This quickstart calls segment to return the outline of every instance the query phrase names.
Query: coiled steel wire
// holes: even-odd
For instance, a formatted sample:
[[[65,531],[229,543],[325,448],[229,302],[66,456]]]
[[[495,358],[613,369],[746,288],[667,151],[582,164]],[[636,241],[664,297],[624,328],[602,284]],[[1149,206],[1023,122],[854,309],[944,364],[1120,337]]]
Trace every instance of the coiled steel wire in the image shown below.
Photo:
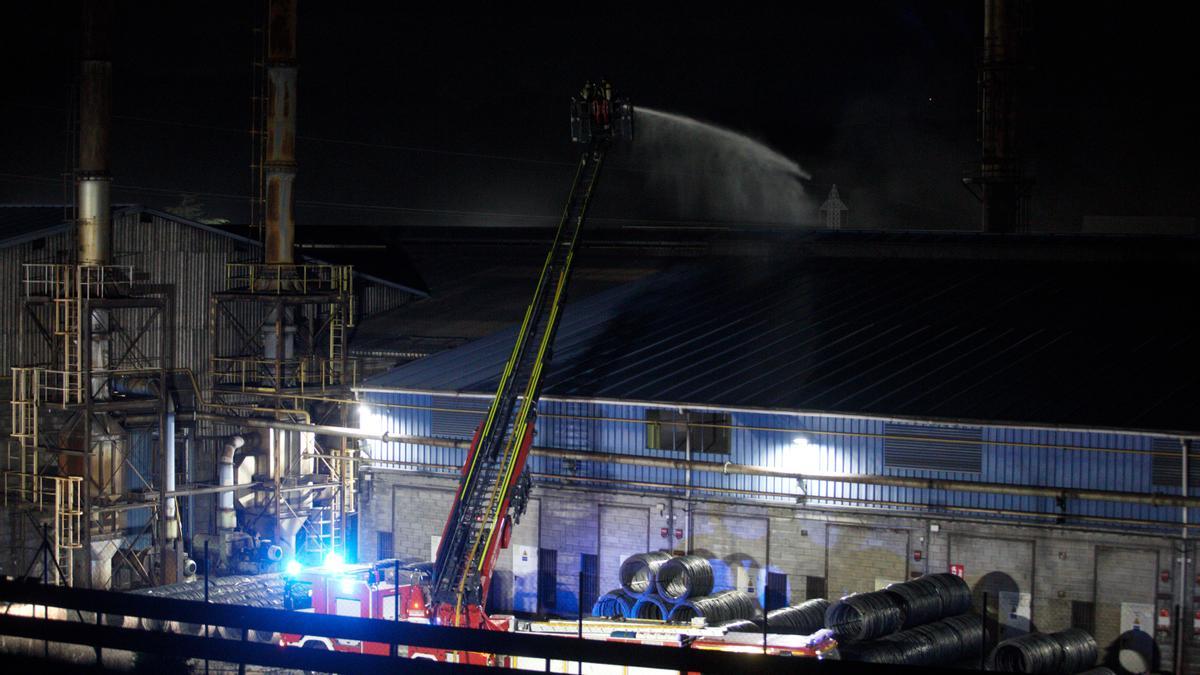
[[[942,599],[941,617],[954,616],[968,612],[972,606],[972,597],[970,587],[962,577],[949,573],[938,573],[921,576],[917,581],[925,580],[934,584],[937,588]]]
[[[922,577],[911,581],[896,583],[887,586],[885,591],[896,596],[904,615],[903,627],[908,628],[938,620],[944,616],[942,587],[935,581]]]
[[[672,607],[668,620],[675,622],[686,622],[698,617],[704,617],[709,624],[720,624],[739,619],[754,619],[758,613],[757,602],[753,596],[743,591],[727,590],[712,595],[696,598],[690,598]]]
[[[671,559],[671,555],[663,552],[648,552],[633,555],[622,562],[619,571],[619,579],[621,587],[632,596],[639,597],[654,593],[656,589],[656,578],[658,571],[664,563]]]
[[[620,588],[609,591],[600,597],[593,606],[592,615],[597,617],[618,618],[628,618],[632,616],[632,607],[637,600]]]
[[[995,648],[990,656],[988,665],[990,670],[1025,673],[1062,673],[1063,647],[1053,636],[1040,633],[1031,633],[1002,642]]]
[[[657,593],[667,601],[676,602],[689,598],[706,596],[712,593],[714,585],[714,574],[711,565],[707,559],[694,555],[675,556],[665,562],[658,568],[656,576]]]
[[[1077,674],[1080,675],[1116,675],[1115,671],[1105,666],[1099,666]]]
[[[739,619],[726,622],[717,625],[716,628],[723,628],[728,632],[753,633],[760,633],[762,629],[758,622],[748,619]]]
[[[839,641],[853,642],[869,640],[896,632],[903,625],[903,613],[895,595],[884,591],[877,591],[846,596],[829,606],[826,612],[825,623],[826,627],[834,631]]]
[[[811,599],[799,605],[776,609],[767,613],[766,618],[768,628],[773,632],[809,635],[824,627],[825,623],[825,616],[830,604],[826,599]]]
[[[898,665],[902,663],[900,649],[897,644],[887,641],[874,641],[849,644],[845,645],[839,644],[838,651],[841,660],[878,664]]]
[[[630,618],[660,620],[667,620],[672,610],[671,606],[669,605],[656,595],[652,594],[648,594],[638,598],[631,608],[630,613]]]
[[[889,636],[887,639],[896,642],[901,650],[903,663],[911,665],[949,665],[959,661],[971,653],[966,647],[959,632],[949,624],[940,621],[923,625]]]
[[[843,659],[898,665],[929,666],[950,666],[977,654],[983,638],[983,625],[979,617],[964,615],[919,626],[889,635],[879,640],[849,644],[839,650]]]
[[[1060,644],[1062,651],[1062,661],[1060,665],[1061,672],[1072,673],[1094,666],[1099,654],[1098,646],[1093,636],[1081,629],[1075,628],[1070,628],[1050,635]]]
[[[982,650],[985,639],[985,626],[980,616],[972,614],[965,614],[947,618],[941,621],[958,633],[963,649],[964,658],[976,655]]]

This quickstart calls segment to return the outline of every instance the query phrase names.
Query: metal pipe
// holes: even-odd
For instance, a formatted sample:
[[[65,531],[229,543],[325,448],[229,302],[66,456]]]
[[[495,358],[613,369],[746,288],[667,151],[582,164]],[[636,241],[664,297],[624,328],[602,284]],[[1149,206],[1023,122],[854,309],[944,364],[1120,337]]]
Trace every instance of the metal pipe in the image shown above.
[[[874,507],[860,508],[843,508],[833,512],[838,514],[847,513],[901,518],[944,519],[965,522],[995,525],[996,521],[979,518],[947,517],[946,513],[914,512],[913,508],[923,505],[866,498],[820,497],[823,501],[874,505],[897,508],[904,511],[880,511]],[[600,483],[621,486],[676,490],[680,487],[676,484],[595,477],[570,476],[533,472],[531,478],[568,482],[596,484]],[[417,472],[403,469],[381,469],[388,472],[402,472],[406,474],[450,478],[458,471],[456,467],[426,463],[395,460],[384,460],[380,463],[416,467],[425,470]],[[938,505],[939,511],[1015,516],[1024,518],[1057,519],[1055,514],[1003,509]],[[1075,520],[1108,524],[1122,524],[1161,528],[1170,526],[1171,522],[1117,517],[1072,515]],[[792,496],[760,490],[717,487],[702,487],[696,489],[711,493],[748,496],[775,499]],[[1082,527],[1076,524],[1042,523],[1021,522],[1022,526],[1056,529],[1068,528],[1073,530],[1111,534],[1111,530]],[[736,505],[740,502],[707,498],[705,502]],[[1127,536],[1146,536],[1159,537],[1159,534],[1128,532]],[[321,458],[336,458],[330,455],[316,455]],[[778,504],[795,509],[795,504]],[[399,485],[393,485],[393,494]],[[562,488],[583,490],[587,488]]]
[[[1184,607],[1187,594],[1189,579],[1187,568],[1190,551],[1188,539],[1189,510],[1185,505],[1181,510],[1181,535],[1179,561],[1177,607]],[[1180,441],[1181,459],[1181,494],[1186,497],[1190,495],[1189,456],[1190,449],[1188,440],[1184,439]],[[1182,616],[1178,612],[1174,623],[1175,635],[1175,662],[1176,672],[1183,672],[1184,629],[1180,622]]]
[[[167,408],[163,433],[165,450],[164,465],[164,492],[169,495],[175,491],[176,474],[175,467],[175,431],[176,413],[174,403],[169,393],[166,397]],[[169,541],[175,541],[179,535],[179,528],[177,516],[177,506],[175,497],[167,497],[165,504],[166,524],[165,538]]]
[[[535,455],[584,462],[598,461],[683,470],[689,469],[726,474],[736,474],[909,488],[953,491],[1141,504],[1169,507],[1200,507],[1200,498],[1164,494],[1014,485],[998,483],[911,477],[826,473],[802,473],[728,462],[683,461],[641,456],[576,451],[538,446],[530,450]],[[279,422],[259,419],[197,414],[197,418],[263,428],[273,427],[391,443],[404,443],[461,449],[469,449],[470,442],[429,437],[375,433],[345,427]]]
[[[269,0],[267,32],[267,113],[265,159],[266,206],[265,221],[266,226],[264,254],[267,264],[292,264],[295,226],[293,189],[297,168],[295,156],[297,71],[296,64],[296,0]]]
[[[820,417],[828,419],[892,422],[904,424],[932,424],[961,428],[985,427],[1018,431],[1050,431],[1123,435],[1177,440],[1181,438],[1200,439],[1196,431],[1171,431],[1068,425],[1011,423],[959,418],[932,418],[912,416],[880,415],[812,410],[741,406],[727,406],[595,397],[540,396],[539,401],[663,409],[685,409],[690,411]],[[400,394],[436,396],[442,398],[493,399],[495,394],[408,388],[354,387],[354,393]],[[360,400],[338,399],[288,395],[293,398],[359,405],[372,405]],[[821,432],[795,428],[794,433],[819,433]],[[427,407],[414,405],[393,407],[419,409]]]
[[[237,450],[246,443],[242,436],[235,435],[229,438],[223,449],[219,462],[219,485],[224,488],[232,488],[234,484],[234,456]],[[232,530],[236,528],[236,513],[234,509],[234,490],[221,491],[219,499],[218,524],[219,530]]]
[[[77,234],[77,262],[82,265],[107,265],[111,259],[112,241],[110,202],[109,144],[111,124],[111,3],[104,1],[84,2],[79,94],[79,156],[76,174]]]

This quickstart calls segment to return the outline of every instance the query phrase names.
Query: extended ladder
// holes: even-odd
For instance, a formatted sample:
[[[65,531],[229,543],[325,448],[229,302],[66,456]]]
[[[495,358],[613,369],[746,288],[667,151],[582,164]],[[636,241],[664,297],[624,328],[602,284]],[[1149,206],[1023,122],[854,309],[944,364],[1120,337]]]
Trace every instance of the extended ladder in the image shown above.
[[[499,534],[532,438],[535,408],[563,303],[578,239],[604,158],[604,150],[596,146],[581,155],[570,196],[516,340],[497,389],[497,393],[469,451],[455,504],[439,547],[434,576],[434,602],[454,605],[456,616],[463,604],[481,605]]]

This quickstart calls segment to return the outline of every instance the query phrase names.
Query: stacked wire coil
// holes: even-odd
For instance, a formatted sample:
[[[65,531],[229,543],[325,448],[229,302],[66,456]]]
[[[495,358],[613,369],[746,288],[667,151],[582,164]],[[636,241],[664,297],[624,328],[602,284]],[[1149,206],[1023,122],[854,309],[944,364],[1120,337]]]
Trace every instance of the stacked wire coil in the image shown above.
[[[1025,635],[1002,642],[993,651],[989,660],[989,669],[1008,672],[1031,673],[1062,673],[1063,652],[1062,645],[1051,635],[1039,633],[1030,633]]]
[[[825,616],[830,604],[826,599],[813,599],[798,605],[771,610],[766,616],[767,626],[770,632],[809,635],[825,627]]]
[[[896,632],[903,624],[904,616],[896,595],[884,591],[848,595],[830,605],[826,612],[825,625],[834,632],[840,642],[855,642],[875,639]]]
[[[712,593],[714,586],[714,575],[711,565],[707,559],[694,555],[684,555],[671,558],[665,562],[656,571],[656,588],[659,595],[668,602],[677,602],[693,597],[707,596]]]
[[[630,596],[624,589],[618,588],[609,591],[598,598],[592,609],[592,616],[611,618],[630,618],[632,614],[632,609],[637,599]]]
[[[635,554],[623,561],[619,570],[619,578],[621,587],[631,596],[640,597],[656,592],[656,581],[658,572],[662,565],[673,557],[666,552],[651,552]]]
[[[688,622],[695,618],[703,617],[710,624],[718,624],[740,619],[754,619],[758,612],[757,602],[754,597],[744,591],[728,590],[711,595],[688,599],[675,605],[671,610],[668,620],[675,622]]]

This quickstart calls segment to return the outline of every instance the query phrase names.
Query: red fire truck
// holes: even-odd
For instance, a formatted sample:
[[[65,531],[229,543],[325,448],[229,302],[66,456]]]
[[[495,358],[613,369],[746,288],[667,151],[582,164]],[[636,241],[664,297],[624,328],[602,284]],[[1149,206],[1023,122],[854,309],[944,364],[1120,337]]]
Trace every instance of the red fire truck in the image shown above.
[[[428,602],[427,568],[420,566],[402,566],[391,560],[345,565],[334,557],[323,566],[291,569],[285,589],[285,607],[295,611],[429,624],[433,615]],[[577,638],[581,635],[586,639],[739,652],[822,658],[837,646],[829,635],[807,636],[768,634],[764,651],[763,634],[728,632],[725,628],[696,624],[670,624],[659,621],[617,621],[602,619],[533,621],[498,615],[487,617],[493,630]],[[548,666],[544,659],[399,645],[396,653],[401,657],[481,665],[497,665],[551,672],[580,672],[578,662],[552,661]],[[380,655],[390,654],[390,644],[337,639],[312,635],[284,634],[280,645]],[[584,663],[582,672],[591,675],[658,675],[674,671]]]

